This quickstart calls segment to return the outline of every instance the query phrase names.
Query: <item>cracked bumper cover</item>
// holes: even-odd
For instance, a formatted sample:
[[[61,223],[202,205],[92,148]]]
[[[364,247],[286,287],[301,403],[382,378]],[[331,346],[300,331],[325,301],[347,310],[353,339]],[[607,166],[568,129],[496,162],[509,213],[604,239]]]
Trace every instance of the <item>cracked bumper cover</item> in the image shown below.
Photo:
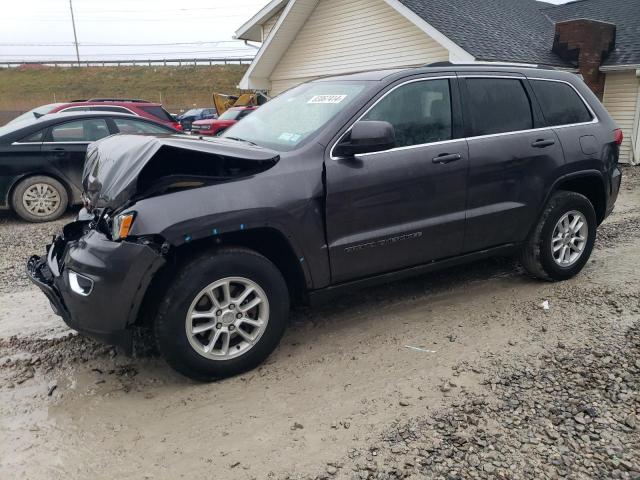
[[[42,257],[34,256],[27,261],[27,272],[30,280],[42,290],[49,300],[55,313],[63,318],[66,324],[74,330],[105,343],[120,346],[130,353],[132,345],[132,334],[131,327],[137,320],[141,303],[155,273],[166,262],[161,254],[148,245],[131,242],[113,242],[97,230],[91,230],[76,239],[66,239],[65,235],[57,237],[47,249],[47,255]],[[79,294],[71,288],[69,272],[74,272],[91,281],[93,285],[88,294]]]

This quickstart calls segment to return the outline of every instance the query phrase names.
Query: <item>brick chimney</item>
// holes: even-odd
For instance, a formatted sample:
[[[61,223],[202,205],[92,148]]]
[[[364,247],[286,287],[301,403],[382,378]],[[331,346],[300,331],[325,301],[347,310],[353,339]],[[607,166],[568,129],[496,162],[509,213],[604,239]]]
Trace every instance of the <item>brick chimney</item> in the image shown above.
[[[552,51],[563,59],[574,64],[579,70],[585,82],[602,101],[604,92],[605,75],[598,70],[604,59],[615,48],[616,25],[609,23],[586,19],[577,19],[556,23],[555,28],[555,37]]]

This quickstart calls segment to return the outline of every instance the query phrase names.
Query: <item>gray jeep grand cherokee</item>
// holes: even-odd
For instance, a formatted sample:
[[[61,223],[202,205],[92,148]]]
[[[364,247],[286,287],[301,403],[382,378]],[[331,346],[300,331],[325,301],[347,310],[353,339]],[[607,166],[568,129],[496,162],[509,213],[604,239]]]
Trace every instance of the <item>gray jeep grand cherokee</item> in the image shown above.
[[[445,65],[398,71],[383,71],[317,80],[289,90],[216,138],[208,140],[175,135],[151,137],[116,134],[90,146],[84,171],[85,210],[49,245],[47,256],[30,258],[27,272],[50,300],[54,309],[72,328],[99,339],[130,348],[132,327],[151,323],[159,349],[170,365],[187,376],[204,380],[229,376],[257,366],[275,349],[285,329],[290,304],[322,298],[347,290],[495,255],[519,254],[527,271],[544,280],[564,280],[577,274],[586,264],[593,248],[597,227],[612,212],[621,180],[617,157],[622,134],[589,88],[576,75],[550,70],[508,67]]]

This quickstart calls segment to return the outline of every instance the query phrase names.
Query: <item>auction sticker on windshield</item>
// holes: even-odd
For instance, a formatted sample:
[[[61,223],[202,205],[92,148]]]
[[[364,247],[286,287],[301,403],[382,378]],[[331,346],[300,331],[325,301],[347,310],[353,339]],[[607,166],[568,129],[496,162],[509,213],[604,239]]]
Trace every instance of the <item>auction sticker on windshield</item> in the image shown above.
[[[307,103],[310,104],[338,104],[342,102],[348,95],[316,95],[310,99]]]

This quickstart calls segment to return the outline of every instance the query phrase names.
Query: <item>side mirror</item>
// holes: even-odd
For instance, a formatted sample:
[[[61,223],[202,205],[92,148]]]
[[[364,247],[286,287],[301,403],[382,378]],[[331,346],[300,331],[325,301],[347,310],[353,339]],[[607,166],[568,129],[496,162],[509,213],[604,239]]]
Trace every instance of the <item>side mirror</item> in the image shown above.
[[[395,147],[396,143],[394,127],[389,122],[383,121],[359,121],[354,124],[349,135],[336,148],[336,155],[341,156],[350,157],[359,154],[377,152],[391,149]]]

